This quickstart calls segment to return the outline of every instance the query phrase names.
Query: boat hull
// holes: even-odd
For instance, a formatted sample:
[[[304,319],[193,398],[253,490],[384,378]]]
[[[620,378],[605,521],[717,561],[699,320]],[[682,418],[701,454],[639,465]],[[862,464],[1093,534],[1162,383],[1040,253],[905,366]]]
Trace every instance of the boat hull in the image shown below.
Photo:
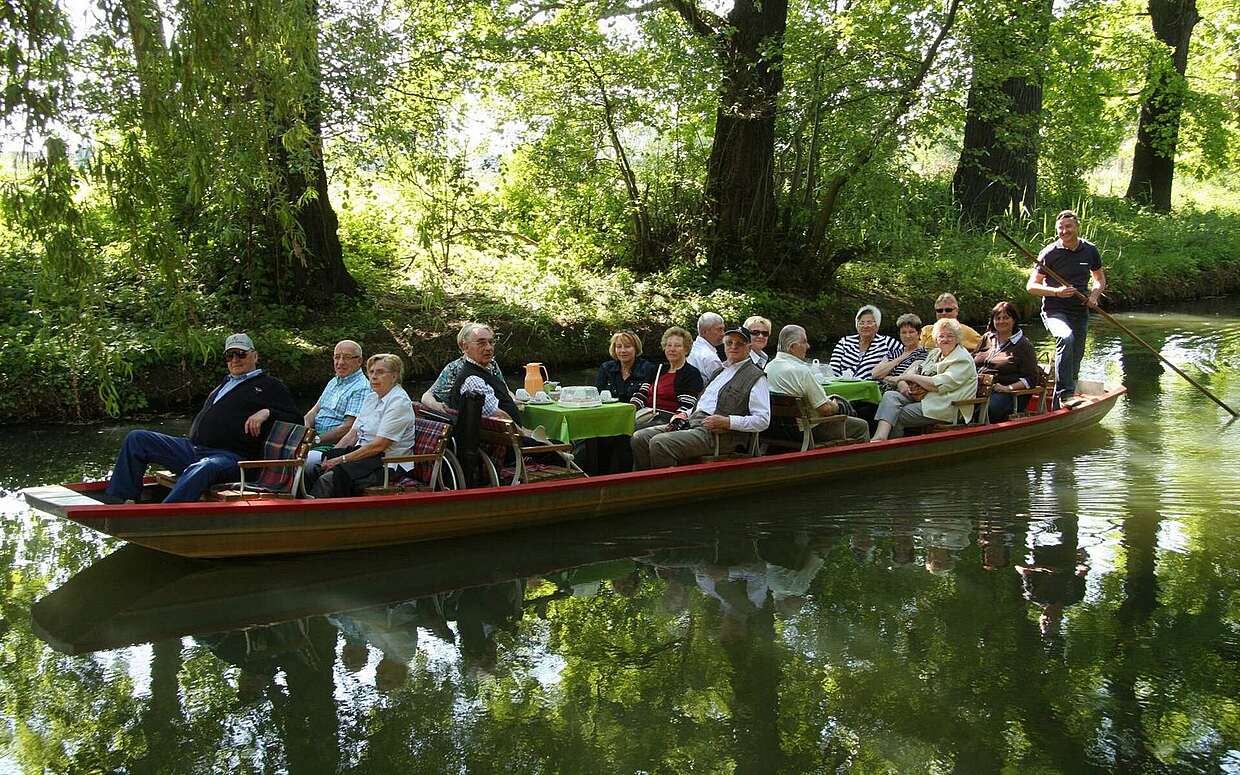
[[[1001,423],[888,441],[600,477],[463,491],[315,500],[267,500],[168,504],[102,505],[87,496],[103,487],[102,483],[28,489],[25,497],[31,506],[127,541],[180,556],[213,558],[317,552],[382,546],[491,532],[666,506],[795,485],[800,483],[897,467],[906,470],[911,463],[948,458],[1019,444],[1097,424],[1125,391],[1122,387],[1090,398],[1082,407]]]

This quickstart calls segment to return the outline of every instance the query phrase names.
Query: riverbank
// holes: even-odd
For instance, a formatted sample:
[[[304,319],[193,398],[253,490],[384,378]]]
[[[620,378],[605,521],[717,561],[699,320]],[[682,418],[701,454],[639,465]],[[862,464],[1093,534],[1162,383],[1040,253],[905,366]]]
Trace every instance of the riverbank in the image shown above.
[[[97,278],[109,290],[102,305],[68,312],[31,288],[29,261],[14,251],[0,253],[0,274],[6,281],[0,296],[0,422],[86,419],[194,407],[221,376],[220,341],[231,330],[246,329],[258,343],[263,365],[303,395],[314,395],[330,371],[330,348],[339,338],[359,338],[367,352],[393,351],[406,357],[406,385],[419,394],[444,363],[458,354],[454,336],[462,320],[486,320],[499,332],[499,360],[512,375],[524,361],[542,361],[554,372],[594,365],[605,359],[609,334],[620,327],[636,330],[650,349],[668,324],[690,328],[698,313],[709,308],[733,322],[761,313],[778,327],[793,321],[806,326],[819,356],[852,327],[852,316],[859,305],[873,302],[885,311],[884,330],[891,328],[898,313],[913,311],[931,321],[933,298],[944,289],[958,294],[964,321],[980,325],[996,299],[1012,299],[1032,316],[1037,302],[1023,291],[1029,262],[991,235],[933,223],[872,259],[846,264],[826,290],[811,296],[755,288],[756,281],[727,278],[707,289],[693,267],[681,267],[660,275],[637,277],[625,270],[603,271],[566,258],[554,262],[543,255],[472,256],[447,275],[401,270],[386,251],[355,220],[344,219],[341,227],[350,269],[365,287],[366,298],[342,300],[332,308],[237,310],[204,293],[173,326],[158,312],[168,304],[157,279],[118,269]],[[1240,212],[1224,208],[1162,216],[1137,210],[1121,200],[1098,198],[1083,207],[1084,235],[1101,249],[1111,283],[1106,306],[1112,311],[1146,308],[1240,291]],[[1044,213],[1018,235],[1034,250],[1053,236],[1053,213]]]

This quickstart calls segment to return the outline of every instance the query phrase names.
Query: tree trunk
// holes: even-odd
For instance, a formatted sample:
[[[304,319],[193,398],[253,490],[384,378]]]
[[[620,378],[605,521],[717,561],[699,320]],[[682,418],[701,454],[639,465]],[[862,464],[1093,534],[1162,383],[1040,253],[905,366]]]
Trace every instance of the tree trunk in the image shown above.
[[[1175,159],[1181,110],[1188,87],[1185,78],[1189,46],[1192,30],[1199,18],[1195,0],[1149,0],[1149,9],[1155,37],[1171,50],[1171,68],[1158,61],[1151,64],[1148,77],[1147,95],[1141,109],[1132,172],[1126,198],[1139,204],[1147,205],[1159,212],[1170,212]]]
[[[967,101],[963,148],[953,180],[953,195],[969,219],[981,222],[998,213],[1032,210],[1036,204],[1038,152],[1042,103],[1042,67],[1040,52],[1044,51],[1053,5],[1045,0],[1021,0],[1014,9],[1013,15],[1000,21],[997,27],[975,38],[973,71]]]
[[[737,0],[725,21],[688,0],[670,0],[694,32],[713,41],[719,52],[723,76],[711,153],[708,161],[704,207],[708,222],[708,252],[710,273],[753,266],[753,259],[771,248],[775,240],[774,149],[777,100],[783,87],[782,50],[788,7],[787,0]]]
[[[307,95],[304,120],[310,132],[308,158],[291,158],[278,137],[273,138],[285,195],[295,215],[298,229],[285,241],[278,262],[284,264],[287,252],[291,253],[290,272],[281,272],[282,267],[273,267],[280,302],[316,305],[336,294],[355,294],[361,290],[345,266],[338,234],[339,221],[331,204],[322,150],[322,96],[317,39],[318,19],[318,0],[307,0],[306,10],[317,34],[307,55],[313,70],[312,94]],[[303,196],[309,190],[316,192],[313,197]]]
[[[787,17],[788,0],[737,0],[727,19],[733,31],[726,37],[722,55],[724,76],[705,188],[706,210],[711,225],[710,264],[712,271],[743,267],[772,247],[774,240],[775,208],[773,165],[777,100],[783,86],[781,52]]]

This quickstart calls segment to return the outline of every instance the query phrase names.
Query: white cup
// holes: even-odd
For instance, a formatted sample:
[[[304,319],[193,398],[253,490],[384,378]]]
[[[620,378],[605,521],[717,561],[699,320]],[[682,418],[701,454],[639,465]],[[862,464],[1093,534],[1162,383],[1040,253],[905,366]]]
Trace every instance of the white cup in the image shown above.
[[[609,390],[602,390],[600,393],[600,400],[604,402],[610,402],[612,399],[612,395]]]
[[[533,401],[537,403],[547,403],[551,401],[546,391],[540,390],[533,396]]]
[[[530,399],[530,395],[528,391],[524,388],[518,388],[515,392],[515,396],[518,401],[524,402],[528,402]]]

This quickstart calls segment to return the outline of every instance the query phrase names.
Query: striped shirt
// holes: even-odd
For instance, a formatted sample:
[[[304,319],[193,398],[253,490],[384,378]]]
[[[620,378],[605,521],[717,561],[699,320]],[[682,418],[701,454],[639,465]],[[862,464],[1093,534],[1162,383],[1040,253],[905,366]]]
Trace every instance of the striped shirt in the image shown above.
[[[928,349],[919,346],[911,353],[909,357],[894,366],[886,377],[897,377],[915,368],[915,366],[925,360],[928,355]],[[884,391],[896,388],[890,385],[884,382],[880,382],[880,388]],[[893,358],[898,357],[903,354],[903,347],[901,351],[892,356]]]
[[[873,367],[882,361],[896,357],[903,351],[903,347],[897,339],[880,334],[875,336],[867,350],[863,353],[860,349],[859,335],[845,336],[838,341],[832,353],[830,365],[834,374],[838,376],[850,372],[856,379],[870,379]]]

